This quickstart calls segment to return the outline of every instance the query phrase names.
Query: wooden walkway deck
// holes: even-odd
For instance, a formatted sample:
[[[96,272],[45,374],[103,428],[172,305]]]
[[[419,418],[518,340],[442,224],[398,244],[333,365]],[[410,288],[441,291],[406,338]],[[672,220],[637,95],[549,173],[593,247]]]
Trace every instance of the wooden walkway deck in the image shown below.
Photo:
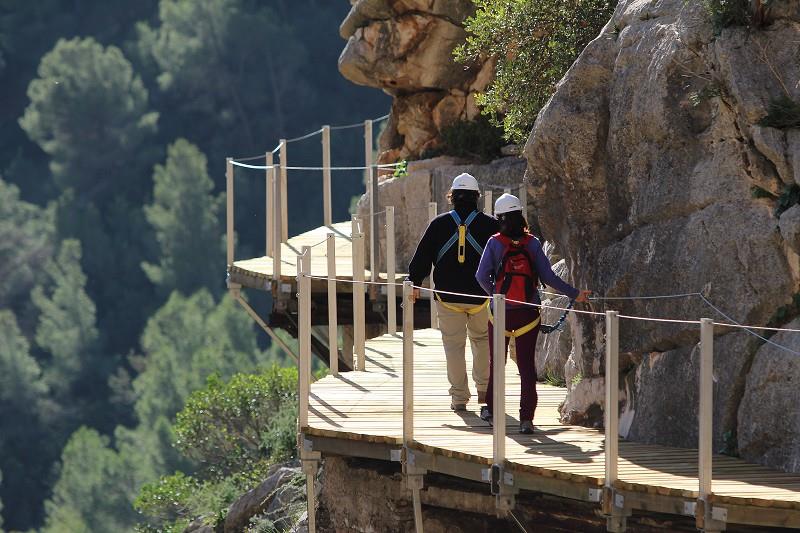
[[[337,377],[329,376],[311,385],[308,428],[301,428],[305,438],[339,442],[338,453],[369,454],[369,446],[392,449],[402,447],[402,337],[385,335],[367,342],[367,371],[346,373]],[[604,440],[602,431],[559,424],[557,408],[566,395],[565,389],[539,385],[539,404],[535,417],[536,434],[527,436],[518,434],[516,413],[519,402],[519,377],[514,363],[509,360],[506,379],[508,412],[506,445],[508,461],[520,487],[587,501],[597,501],[597,491],[604,483]],[[450,411],[445,361],[439,331],[419,330],[414,333],[414,449],[418,466],[480,481],[481,470],[492,463],[492,429],[477,416],[477,405],[471,402],[469,412],[458,414]],[[671,448],[623,441],[619,445],[619,481],[615,487],[624,495],[626,508],[693,515],[692,505],[698,496],[697,450]],[[800,527],[800,476],[782,473],[726,456],[715,456],[713,468],[713,504],[721,506],[729,523]],[[323,450],[325,445],[314,442],[315,449]]]
[[[353,252],[351,242],[351,222],[342,222],[316,228],[291,238],[286,242],[280,244],[281,274],[282,283],[295,284],[297,273],[297,257],[304,245],[312,247],[311,274],[317,277],[324,277],[328,275],[326,239],[329,233],[335,234],[335,266],[337,279],[353,280]],[[235,261],[229,269],[230,280],[245,287],[265,290],[273,279],[273,258],[268,255],[260,257]],[[312,287],[313,291],[325,290],[326,284],[325,280],[313,280]],[[341,284],[337,292],[350,292],[349,284]],[[396,273],[396,282],[402,282],[406,275],[402,273]],[[386,273],[379,273],[378,280],[387,281]],[[367,265],[365,269],[365,279],[370,280],[370,272]]]

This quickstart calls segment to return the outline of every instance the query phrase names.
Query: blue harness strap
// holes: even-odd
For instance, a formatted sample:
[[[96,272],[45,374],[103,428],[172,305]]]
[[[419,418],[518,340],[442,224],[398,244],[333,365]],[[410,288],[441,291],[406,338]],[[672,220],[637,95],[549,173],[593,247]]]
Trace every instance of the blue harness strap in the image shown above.
[[[464,225],[466,229],[466,240],[475,250],[480,256],[483,252],[483,248],[472,235],[468,231],[469,226],[475,219],[478,215],[477,211],[471,212],[463,222],[463,223],[455,210],[453,210],[449,213],[458,227]],[[459,233],[457,228],[456,233],[442,246],[437,255],[436,262],[438,263],[444,255],[459,239]]]

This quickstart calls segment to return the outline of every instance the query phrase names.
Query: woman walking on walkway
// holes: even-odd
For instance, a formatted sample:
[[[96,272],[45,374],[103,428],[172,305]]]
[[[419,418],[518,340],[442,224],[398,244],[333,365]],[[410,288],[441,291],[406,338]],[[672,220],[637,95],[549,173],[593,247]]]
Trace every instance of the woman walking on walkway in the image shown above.
[[[508,299],[540,304],[538,289],[539,281],[579,302],[585,302],[590,291],[580,291],[564,281],[553,272],[539,240],[528,232],[528,225],[522,213],[522,207],[518,197],[504,193],[495,203],[495,213],[500,225],[500,232],[490,238],[483,252],[475,278],[487,294],[504,293]],[[540,313],[537,307],[509,302],[506,307],[505,357],[511,336],[515,339],[517,362],[521,379],[520,422],[520,434],[533,434],[533,418],[537,403],[535,355],[536,343],[540,327]],[[493,413],[493,367],[492,362],[494,357],[493,328],[490,315],[489,331],[490,373],[486,396],[487,404],[481,411],[481,418],[492,424]]]

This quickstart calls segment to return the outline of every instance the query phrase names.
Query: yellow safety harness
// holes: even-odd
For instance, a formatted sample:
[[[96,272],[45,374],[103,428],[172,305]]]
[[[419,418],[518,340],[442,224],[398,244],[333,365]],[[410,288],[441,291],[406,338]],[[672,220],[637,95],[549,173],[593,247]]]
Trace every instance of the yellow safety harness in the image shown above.
[[[483,303],[479,305],[471,307],[461,307],[444,302],[438,294],[436,294],[436,298],[439,303],[444,307],[449,310],[456,312],[462,312],[471,315],[477,314],[483,310],[483,308],[487,307],[489,302],[488,299]]]
[[[509,331],[510,330],[505,330],[505,336],[511,338],[516,338],[521,336],[529,332],[538,326],[542,317],[538,316],[535,320],[517,329]],[[493,315],[490,310],[489,315],[489,319],[492,324],[493,322]]]

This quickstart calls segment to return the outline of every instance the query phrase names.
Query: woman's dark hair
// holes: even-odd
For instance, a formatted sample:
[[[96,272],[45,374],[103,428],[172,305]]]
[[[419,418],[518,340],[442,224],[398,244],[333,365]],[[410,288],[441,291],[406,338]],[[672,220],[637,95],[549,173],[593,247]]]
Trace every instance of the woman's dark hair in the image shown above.
[[[448,193],[447,197],[451,204],[457,209],[463,208],[466,209],[477,210],[478,201],[480,194],[478,191],[466,190],[452,190]]]
[[[528,229],[528,224],[521,211],[512,211],[507,213],[497,215],[497,218],[500,224],[500,233],[512,239],[518,239],[522,237]]]

